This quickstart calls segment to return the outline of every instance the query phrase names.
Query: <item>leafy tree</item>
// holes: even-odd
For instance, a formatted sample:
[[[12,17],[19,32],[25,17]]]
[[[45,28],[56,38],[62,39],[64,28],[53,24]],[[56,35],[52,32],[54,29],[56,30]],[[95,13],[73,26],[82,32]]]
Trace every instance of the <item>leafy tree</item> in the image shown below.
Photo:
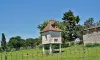
[[[65,35],[67,38],[67,40],[72,41],[74,40],[73,36],[75,35],[75,26],[79,23],[80,19],[79,16],[75,16],[71,10],[67,11],[69,12],[65,12],[62,19],[64,23],[65,27],[64,26]]]
[[[41,31],[46,27],[49,21],[44,21],[43,23],[38,25],[38,27],[40,30]]]
[[[62,43],[66,43],[64,42],[68,41],[67,38],[68,35],[66,33],[66,27],[64,22],[60,22],[59,21],[58,26],[62,31],[61,35],[62,37]]]
[[[16,49],[17,50],[19,50],[21,46],[23,46],[22,40],[23,42],[24,40],[20,38],[22,37],[18,36],[15,36],[17,37],[11,37],[8,43],[9,46]]]
[[[96,22],[95,25],[96,26],[100,26],[100,20]]]
[[[89,28],[95,26],[94,19],[95,18],[91,18],[87,19],[84,23],[85,28]]]
[[[27,47],[31,47],[31,48],[35,47],[36,43],[36,40],[32,38],[27,38],[26,41],[26,45]]]
[[[1,46],[4,51],[6,51],[6,39],[4,33],[2,33],[2,37]]]
[[[80,38],[82,41],[83,39],[83,32],[84,26],[79,24],[77,26],[76,24],[75,31],[76,35],[75,33],[77,39],[77,37]]]

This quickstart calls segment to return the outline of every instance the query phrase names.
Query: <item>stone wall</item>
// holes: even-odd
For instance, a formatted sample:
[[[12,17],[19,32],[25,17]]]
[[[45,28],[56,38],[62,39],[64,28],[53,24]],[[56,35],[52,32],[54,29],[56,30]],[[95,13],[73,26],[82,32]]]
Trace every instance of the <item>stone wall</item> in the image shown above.
[[[100,43],[100,30],[98,29],[94,30],[93,28],[92,30],[88,30],[84,32],[86,33],[83,35],[83,40],[84,44],[93,43]]]

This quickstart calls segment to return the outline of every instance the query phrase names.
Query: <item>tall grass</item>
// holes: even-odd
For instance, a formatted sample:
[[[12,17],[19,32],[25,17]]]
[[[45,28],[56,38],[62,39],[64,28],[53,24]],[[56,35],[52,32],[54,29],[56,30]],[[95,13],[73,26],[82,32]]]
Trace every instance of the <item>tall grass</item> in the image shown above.
[[[7,60],[100,60],[100,47],[99,46],[95,47],[84,47],[83,49],[83,46],[71,46],[73,47],[62,48],[63,53],[62,51],[62,53],[57,53],[46,55],[45,53],[43,56],[42,51],[41,49],[35,49],[23,50],[12,52],[7,52],[7,55],[6,52],[0,53],[0,60],[5,60],[5,56],[7,56]],[[57,50],[59,50],[58,48]]]

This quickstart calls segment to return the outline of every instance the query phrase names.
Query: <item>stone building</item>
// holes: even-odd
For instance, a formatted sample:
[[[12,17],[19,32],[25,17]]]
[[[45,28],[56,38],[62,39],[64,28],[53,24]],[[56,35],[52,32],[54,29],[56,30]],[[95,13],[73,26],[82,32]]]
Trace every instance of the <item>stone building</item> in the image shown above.
[[[83,34],[83,40],[84,44],[93,43],[100,43],[100,26],[95,26],[97,27],[87,28],[89,29],[84,29]]]

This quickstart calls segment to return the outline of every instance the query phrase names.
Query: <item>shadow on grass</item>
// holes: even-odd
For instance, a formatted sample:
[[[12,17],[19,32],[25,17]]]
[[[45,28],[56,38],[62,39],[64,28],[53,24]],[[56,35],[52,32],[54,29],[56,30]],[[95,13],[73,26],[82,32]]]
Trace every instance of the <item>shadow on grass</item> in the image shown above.
[[[52,52],[55,53],[60,53],[60,51],[56,51]],[[63,51],[61,51],[61,52],[65,52]]]

